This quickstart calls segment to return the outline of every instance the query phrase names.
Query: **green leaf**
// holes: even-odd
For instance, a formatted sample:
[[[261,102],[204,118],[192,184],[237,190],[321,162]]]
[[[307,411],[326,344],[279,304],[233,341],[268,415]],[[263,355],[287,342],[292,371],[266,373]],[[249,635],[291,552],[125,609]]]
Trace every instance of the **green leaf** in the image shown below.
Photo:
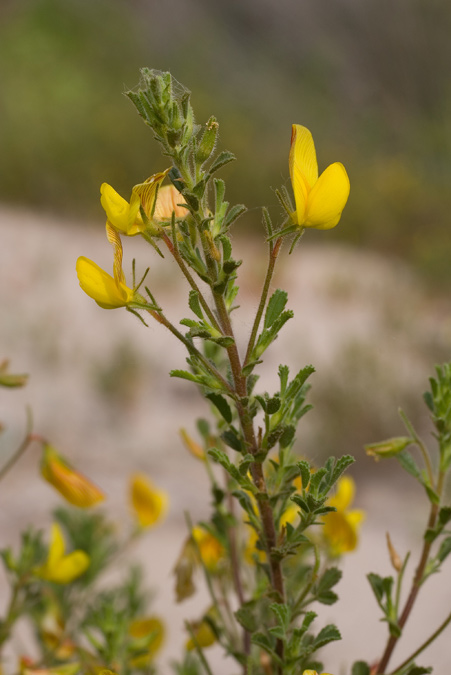
[[[441,543],[437,557],[442,563],[451,552],[451,535],[450,537],[446,537]]]
[[[189,307],[198,318],[203,319],[203,314],[199,299],[199,295],[198,291],[192,290],[189,293]]]
[[[232,419],[232,412],[230,407],[226,399],[222,395],[211,393],[206,395],[206,396],[213,404],[217,409],[227,423],[231,425]]]
[[[279,289],[274,292],[269,301],[267,307],[265,314],[264,323],[264,328],[268,328],[273,325],[274,321],[278,318],[285,308],[287,302],[288,296],[286,292]]]
[[[289,374],[289,367],[286,365],[279,365],[279,369],[278,371],[281,387],[281,395],[283,396],[287,387]]]
[[[345,455],[338,459],[333,470],[330,482],[328,487],[332,487],[338,479],[349,466],[355,462],[355,458],[350,455]]]
[[[358,661],[353,664],[352,668],[351,675],[370,675],[370,668],[369,666],[366,662],[362,661]]]
[[[294,316],[293,310],[286,310],[279,315],[272,325],[268,328],[263,330],[259,337],[252,353],[252,359],[257,360],[276,338],[279,332],[286,322]]]
[[[256,601],[251,601],[242,605],[234,614],[235,617],[242,627],[246,629],[249,632],[254,633],[260,625],[260,621],[255,615],[255,609]]]
[[[250,464],[254,462],[255,458],[250,454],[246,454],[242,461],[238,464],[238,469],[241,475],[247,475],[249,468]]]
[[[247,211],[247,207],[242,204],[238,204],[231,208],[228,212],[223,222],[223,227],[226,228],[230,227],[235,220],[237,220],[241,215]]]
[[[228,151],[222,151],[215,159],[211,165],[206,176],[207,181],[212,175],[214,173],[227,164],[235,160],[236,158],[234,154]]]
[[[297,465],[300,471],[302,486],[303,489],[307,489],[310,481],[311,472],[310,471],[310,464],[306,460],[301,460]]]
[[[278,603],[274,603],[270,605],[270,609],[274,614],[277,618],[278,624],[283,630],[285,635],[290,625],[291,613],[289,607],[285,604]]]
[[[313,642],[315,651],[320,648],[333,641],[341,640],[341,635],[339,631],[335,625],[329,624],[322,629],[319,634],[315,637]]]
[[[177,377],[183,379],[185,379],[196,383],[200,383],[200,381],[198,377],[192,373],[183,370],[177,369],[175,370],[171,370],[169,374],[171,378],[172,377]]]
[[[269,654],[279,665],[284,665],[280,658],[276,653],[274,649],[275,645],[265,634],[261,633],[255,633],[251,638],[251,642],[261,648]]]
[[[328,590],[330,591],[325,591],[316,597],[316,600],[322,604],[327,605],[331,605],[338,601],[338,596],[334,591]]]
[[[228,429],[221,434],[221,439],[230,447],[234,450],[238,452],[243,452],[243,446],[241,441],[236,431],[232,429]]]
[[[318,583],[317,587],[319,593],[329,590],[337,584],[341,580],[342,576],[342,571],[336,567],[332,567],[327,569],[321,577]]]
[[[384,591],[383,578],[378,575],[374,573],[369,573],[367,576],[368,580],[377,599],[379,603],[382,602],[384,595]]]
[[[420,470],[412,456],[409,451],[405,450],[395,456],[396,458],[403,468],[405,470],[411,475],[415,478],[419,479],[421,475]]]
[[[432,667],[424,667],[413,665],[412,667],[405,672],[405,675],[425,675],[429,673],[432,673],[433,671]]]

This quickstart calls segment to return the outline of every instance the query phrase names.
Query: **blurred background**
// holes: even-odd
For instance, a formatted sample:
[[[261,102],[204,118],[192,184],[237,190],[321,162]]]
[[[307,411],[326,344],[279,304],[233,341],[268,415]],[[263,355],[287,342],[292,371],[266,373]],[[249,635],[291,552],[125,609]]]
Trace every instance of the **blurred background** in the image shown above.
[[[393,505],[387,496],[380,505],[380,480],[404,487],[407,501],[399,511],[398,540],[407,547],[421,531],[426,506],[423,495],[413,492],[395,464],[376,465],[363,457],[362,444],[404,433],[396,412],[402,405],[428,438],[431,428],[420,397],[435,364],[450,358],[451,323],[449,318],[451,177],[451,3],[443,0],[167,0],[0,0],[0,352],[12,360],[12,370],[30,372],[30,386],[23,391],[0,393],[2,421],[8,424],[1,450],[5,457],[22,431],[24,403],[32,403],[36,427],[108,489],[118,514],[127,512],[124,477],[133,467],[148,471],[173,494],[173,505],[163,569],[172,568],[183,528],[183,510],[189,505],[194,518],[208,516],[208,497],[199,498],[202,475],[198,466],[175,473],[174,466],[189,462],[177,438],[178,424],[193,428],[192,416],[207,413],[186,384],[168,379],[170,367],[183,367],[183,352],[153,325],[149,334],[128,315],[103,311],[79,291],[74,269],[77,255],[86,255],[108,269],[111,264],[98,188],[106,180],[127,198],[133,185],[166,166],[155,141],[122,92],[138,84],[140,66],[166,70],[190,89],[198,123],[215,114],[220,124],[220,148],[232,150],[239,160],[222,171],[231,202],[245,202],[250,211],[234,225],[234,243],[251,261],[242,272],[243,308],[236,316],[237,332],[244,337],[249,331],[249,307],[255,306],[265,262],[260,207],[266,204],[276,221],[280,211],[273,189],[289,183],[288,156],[292,122],[309,127],[315,139],[320,170],[336,160],[347,166],[352,192],[339,226],[328,233],[309,231],[298,250],[281,264],[274,284],[288,289],[297,318],[268,354],[268,367],[262,371],[262,388],[273,388],[278,352],[293,369],[311,361],[319,370],[312,380],[315,409],[306,420],[298,451],[319,460],[327,454],[352,453],[360,458],[355,471],[363,481],[358,506],[375,507],[366,525],[367,546],[351,564],[358,570],[362,559],[387,561],[383,541],[387,519],[392,520]],[[152,257],[152,290],[170,306],[175,322],[181,317],[187,289],[176,281],[174,270]],[[37,457],[24,458],[0,496],[1,506],[14,504],[18,524],[30,519],[30,502],[20,497],[24,479],[34,486]],[[34,519],[44,518],[52,498],[47,486],[30,487]],[[143,255],[137,241],[125,241],[126,260]],[[373,651],[379,627],[358,642]],[[163,592],[163,604],[172,601],[172,589]],[[179,413],[176,426],[170,411],[175,402]],[[356,632],[350,615],[349,638]],[[360,593],[370,593],[363,578]],[[2,525],[13,527],[5,512]],[[336,658],[346,659],[346,647]]]

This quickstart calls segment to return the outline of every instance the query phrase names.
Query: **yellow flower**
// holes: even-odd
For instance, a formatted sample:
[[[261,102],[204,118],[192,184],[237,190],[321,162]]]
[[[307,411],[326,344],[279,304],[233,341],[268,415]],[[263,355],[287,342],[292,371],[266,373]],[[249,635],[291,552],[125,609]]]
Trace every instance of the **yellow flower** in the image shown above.
[[[131,665],[140,669],[145,668],[148,663],[153,660],[163,643],[165,633],[163,623],[156,617],[152,616],[135,620],[131,623],[129,631],[131,637],[141,641],[145,646],[143,647],[144,653],[131,659]]]
[[[134,301],[134,291],[127,286],[125,282],[125,277],[122,268],[122,246],[120,238],[116,231],[107,222],[106,229],[108,239],[113,246],[114,250],[114,254],[113,277],[99,267],[96,263],[85,257],[79,257],[76,264],[76,269],[80,286],[87,295],[96,301],[99,306],[106,309],[112,309],[125,306]]]
[[[337,162],[331,165],[318,177],[318,168],[315,148],[311,132],[306,128],[300,125],[293,125],[289,163],[290,174],[295,198],[296,210],[292,215],[295,224],[301,227],[308,227],[320,229],[329,229],[335,227],[339,221],[349,196],[350,188],[349,178],[343,165]]]
[[[212,572],[216,571],[220,562],[224,559],[225,551],[224,547],[218,539],[202,527],[197,526],[192,529],[192,536],[196,543],[203,563],[207,569]]]
[[[193,528],[191,535],[185,541],[174,569],[174,573],[176,578],[176,584],[175,589],[177,602],[180,602],[194,594],[196,588],[193,581],[193,577],[196,569],[202,562],[210,573],[216,573],[225,556],[225,549],[219,540],[206,530],[199,526]]]
[[[158,233],[158,228],[152,228],[151,223],[151,216],[157,190],[169,171],[169,169],[163,172],[152,175],[142,183],[138,184],[133,187],[130,202],[128,202],[115,191],[113,187],[106,183],[101,184],[101,203],[106,213],[108,221],[115,229],[128,236],[134,236],[142,233],[150,229],[152,235]],[[147,221],[144,221],[140,211],[142,205]]]
[[[157,524],[161,520],[165,517],[168,507],[168,496],[166,492],[157,489],[147,477],[141,473],[135,473],[131,479],[131,503],[140,527],[147,528]]]
[[[310,670],[305,670],[303,673],[303,675],[318,675],[317,671],[315,671],[308,669]],[[327,673],[323,673],[320,675],[332,675],[328,673]]]
[[[216,613],[214,609],[210,607],[210,609],[201,621],[195,622],[190,622],[190,627],[194,637],[190,637],[186,643],[186,648],[189,652],[197,648],[196,647],[206,648],[214,644],[217,639],[216,635],[211,626],[210,622],[206,618],[214,619]]]
[[[35,570],[35,574],[41,578],[55,583],[64,584],[70,583],[85,572],[90,563],[89,557],[83,550],[76,550],[69,554],[65,555],[65,546],[62,532],[58,524],[54,523],[51,529],[51,540],[47,560],[44,564]]]
[[[328,500],[327,505],[335,507],[337,511],[331,512],[324,516],[324,526],[322,530],[332,556],[339,556],[344,553],[352,551],[355,549],[358,543],[358,532],[360,524],[364,518],[364,512],[360,510],[348,510],[354,498],[355,490],[355,484],[352,478],[346,476],[341,478],[338,482],[335,496]]]
[[[96,486],[87,478],[69,465],[56,451],[52,446],[44,443],[41,465],[41,473],[45,480],[58,490],[63,497],[70,503],[76,506],[83,508],[91,507],[97,503],[103,501],[105,497],[101,490]]]

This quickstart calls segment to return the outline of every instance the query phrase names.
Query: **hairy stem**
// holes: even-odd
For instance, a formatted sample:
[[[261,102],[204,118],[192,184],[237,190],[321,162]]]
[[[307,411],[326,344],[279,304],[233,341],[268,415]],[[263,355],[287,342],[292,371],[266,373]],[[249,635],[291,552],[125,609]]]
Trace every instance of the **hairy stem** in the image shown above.
[[[206,300],[188,269],[178,249],[169,238],[165,232],[162,237],[170,252],[173,256],[192,289],[198,293],[200,303],[213,327],[220,331],[220,327],[213,313]]]
[[[258,330],[266,303],[272,278],[279,251],[282,243],[282,238],[278,238],[274,244],[271,240],[269,243],[269,258],[267,271],[259,305],[255,318],[250,337],[244,361],[244,366],[248,364],[255,344]]]

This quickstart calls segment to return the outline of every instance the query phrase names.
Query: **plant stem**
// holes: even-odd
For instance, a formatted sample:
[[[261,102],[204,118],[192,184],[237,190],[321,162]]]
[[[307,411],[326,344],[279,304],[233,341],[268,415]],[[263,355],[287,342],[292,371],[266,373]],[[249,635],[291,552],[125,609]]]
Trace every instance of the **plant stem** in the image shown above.
[[[250,359],[255,343],[259,326],[266,303],[273,274],[278,255],[282,242],[282,238],[278,238],[274,244],[271,240],[269,243],[269,259],[267,271],[260,301],[252,329],[243,365],[246,366]]]
[[[262,523],[270,569],[271,583],[278,597],[278,602],[283,603],[285,598],[283,574],[280,561],[273,556],[272,551],[276,546],[277,540],[272,508],[269,502],[262,464],[258,462],[254,462],[249,466],[254,483],[258,489],[257,502]],[[237,396],[236,405],[247,449],[254,457],[259,450],[255,436],[252,418],[248,406],[244,401],[247,397],[246,378],[242,374],[242,369],[238,352],[235,342],[227,348],[228,355],[233,377]],[[226,334],[234,337],[229,315],[222,295],[214,293],[215,303],[220,321]],[[279,657],[283,660],[283,641],[277,640],[276,651]]]
[[[398,623],[400,629],[402,629],[406,623],[413,608],[421,585],[425,569],[427,564],[432,543],[425,540],[424,543],[419,563],[414,576],[410,592]],[[378,665],[376,675],[382,675],[384,674],[395,647],[400,637],[391,636],[388,640],[382,657]],[[439,509],[439,505],[434,503],[431,508],[427,529],[433,529],[436,523],[438,513]],[[444,477],[443,472],[439,472],[437,484],[437,492],[440,497],[443,489]]]
[[[220,331],[221,331],[220,327],[215,317],[206,300],[195,281],[188,269],[176,245],[175,246],[165,232],[163,235],[163,239],[168,248],[168,249],[173,256],[192,289],[198,293],[199,300],[213,327]]]
[[[185,625],[190,635],[196,650],[203,666],[207,674],[208,675],[214,675],[211,669],[200,645],[189,622],[185,620]]]
[[[405,667],[432,643],[443,631],[451,622],[451,613],[433,634],[412,654],[389,675],[395,675]]]
[[[416,443],[423,457],[425,463],[426,469],[431,486],[433,486],[434,482],[433,471],[429,453],[425,445],[419,436],[408,418],[402,409],[400,409],[399,413],[407,429]]]
[[[147,310],[155,320],[163,325],[176,337],[185,345],[189,353],[195,356],[200,360],[209,371],[223,386],[228,391],[230,395],[234,396],[235,392],[228,382],[223,377],[221,374],[209,360],[205,358],[203,354],[179,331],[173,325],[162,313],[154,310]]]
[[[27,416],[26,433],[24,439],[16,450],[6,463],[1,467],[0,472],[0,480],[2,480],[9,471],[26,451],[32,441],[34,440],[32,436],[32,417],[31,410],[27,407]]]

